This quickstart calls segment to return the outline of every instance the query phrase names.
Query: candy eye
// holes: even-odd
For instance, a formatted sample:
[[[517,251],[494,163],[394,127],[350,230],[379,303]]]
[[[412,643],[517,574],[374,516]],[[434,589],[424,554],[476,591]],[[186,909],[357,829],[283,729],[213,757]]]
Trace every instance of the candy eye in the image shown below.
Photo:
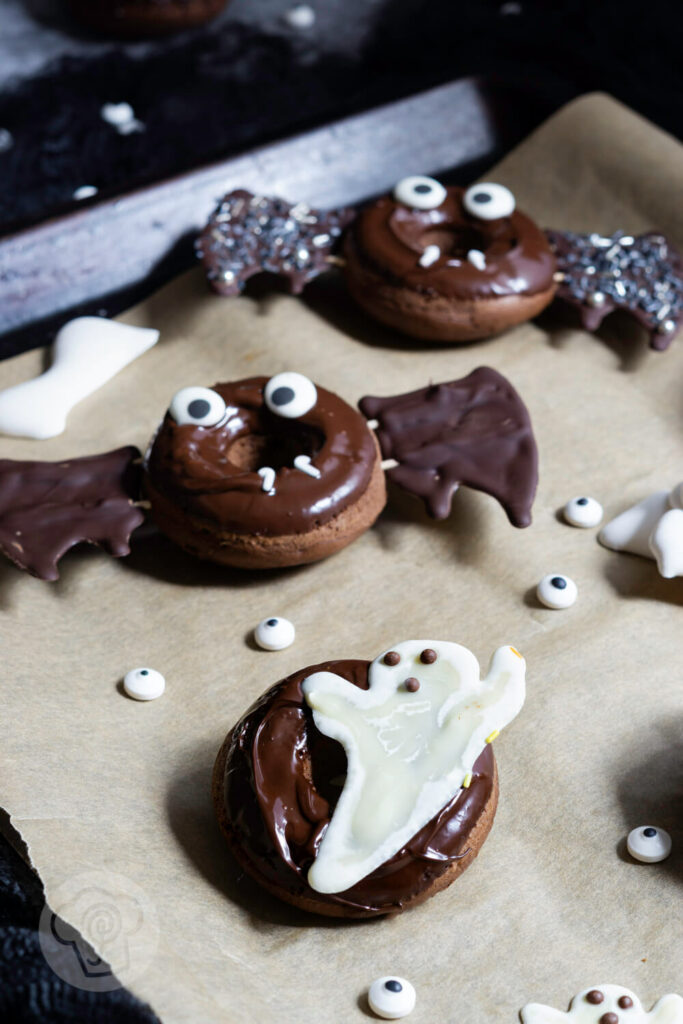
[[[295,638],[295,628],[291,621],[285,618],[273,616],[262,620],[255,629],[254,638],[257,644],[264,650],[275,651],[284,649],[292,644]]]
[[[473,216],[483,220],[494,220],[510,216],[515,210],[515,198],[511,191],[502,185],[493,183],[484,183],[471,186],[464,194],[463,202],[466,210]]]
[[[123,683],[124,690],[127,695],[139,701],[146,701],[156,699],[164,693],[165,687],[165,680],[162,674],[153,669],[144,667],[134,669],[128,672],[124,678]]]
[[[409,176],[398,182],[394,189],[394,198],[398,202],[414,209],[423,210],[430,210],[438,207],[446,200],[447,192],[443,185],[435,179],[425,176]]]
[[[386,976],[375,980],[370,987],[368,994],[368,1000],[371,1010],[378,1016],[384,1019],[399,1019],[411,1013],[415,1006],[416,1000],[416,994],[413,985],[407,980],[394,976]]]
[[[654,863],[662,861],[670,855],[672,847],[671,837],[665,830],[651,826],[642,826],[632,830],[627,837],[627,848],[629,853],[634,859],[646,863]]]
[[[564,507],[563,512],[566,522],[573,526],[583,528],[592,528],[598,526],[603,516],[603,509],[600,503],[593,498],[581,496],[571,499]]]
[[[264,389],[264,397],[265,403],[269,410],[279,416],[293,419],[303,416],[315,406],[317,399],[317,392],[314,384],[306,377],[296,372],[284,372],[275,376],[269,380]]]
[[[211,389],[195,386],[183,388],[174,395],[169,407],[169,412],[178,425],[191,425],[205,427],[211,427],[216,425],[224,418],[226,411],[226,404],[219,394]]]
[[[578,594],[576,584],[568,576],[552,573],[542,578],[537,587],[537,596],[539,601],[547,607],[553,609],[566,609],[575,603]]]

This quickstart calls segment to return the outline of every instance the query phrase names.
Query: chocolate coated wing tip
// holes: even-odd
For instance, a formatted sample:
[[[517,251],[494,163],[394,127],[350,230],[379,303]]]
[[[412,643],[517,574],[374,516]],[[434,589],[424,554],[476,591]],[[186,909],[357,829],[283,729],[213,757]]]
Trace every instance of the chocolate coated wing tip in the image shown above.
[[[66,552],[79,543],[92,543],[118,557],[129,554],[129,536],[144,520],[144,512],[133,503],[139,494],[140,472],[140,451],[132,445],[99,455],[55,462],[0,460],[0,551],[19,568],[42,580],[53,581],[59,579],[58,562]]]
[[[512,525],[523,528],[531,524],[531,510],[538,480],[538,455],[529,414],[519,395],[503,375],[490,367],[478,367],[466,377],[389,398],[367,396],[358,401],[361,412],[369,419],[378,419],[376,431],[383,457],[399,464],[387,471],[388,477],[404,489],[423,499],[430,515],[441,520],[449,515],[454,492],[460,484],[484,491],[497,499],[505,510]]]

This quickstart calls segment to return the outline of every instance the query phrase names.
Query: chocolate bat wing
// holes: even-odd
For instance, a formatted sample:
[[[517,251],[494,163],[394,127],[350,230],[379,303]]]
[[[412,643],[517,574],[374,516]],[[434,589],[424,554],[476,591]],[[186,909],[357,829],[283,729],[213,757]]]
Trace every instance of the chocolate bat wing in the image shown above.
[[[634,237],[621,232],[604,237],[596,233],[586,234],[548,230],[546,234],[556,259],[559,284],[557,294],[558,299],[578,309],[583,327],[591,332],[597,330],[605,317],[617,308],[625,310],[649,332],[651,349],[662,351],[668,348],[683,322],[683,261],[679,252],[662,234],[652,232]]]
[[[506,378],[491,368],[481,367],[459,380],[430,386],[410,393],[388,398],[364,397],[358,405],[366,418],[378,420],[377,434],[383,457],[397,461],[399,465],[387,471],[388,477],[406,490],[422,498],[434,519],[446,518],[450,512],[453,492],[462,484],[488,493],[500,501],[512,524],[518,527],[529,526],[538,477],[537,449],[528,412],[520,397]]]
[[[140,468],[140,451],[129,445],[104,454],[54,463],[6,460],[0,460],[0,551],[20,568],[41,579],[54,580],[59,576],[57,562],[71,548],[81,542],[96,543],[115,557],[127,555],[130,550],[128,541],[133,530],[144,521],[144,513],[133,503],[139,494]]]
[[[196,242],[196,251],[204,266],[211,286],[222,295],[231,296],[242,291],[248,278],[266,270],[287,280],[292,294],[299,294],[308,282],[330,268],[330,257],[337,245],[343,230],[356,213],[351,207],[324,212],[309,208],[305,203],[290,204],[281,199],[253,194],[245,190],[236,190],[225,195]]]

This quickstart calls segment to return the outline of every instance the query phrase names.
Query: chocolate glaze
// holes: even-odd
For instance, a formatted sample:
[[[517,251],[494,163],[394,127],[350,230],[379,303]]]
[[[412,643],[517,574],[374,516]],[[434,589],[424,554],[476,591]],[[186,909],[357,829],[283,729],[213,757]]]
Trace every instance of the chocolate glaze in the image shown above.
[[[290,204],[279,198],[261,196],[239,189],[225,195],[196,242],[196,253],[203,263],[211,286],[220,294],[231,296],[242,291],[248,278],[266,270],[285,279],[292,294],[299,294],[309,281],[330,269],[330,255],[337,247],[343,228],[353,216],[353,209],[341,209],[325,213],[310,208],[304,203]]]
[[[213,386],[226,402],[228,417],[224,424],[213,427],[178,426],[168,412],[155,439],[148,458],[147,471],[152,485],[186,512],[230,532],[274,536],[303,532],[327,522],[359,498],[367,489],[378,454],[373,439],[361,415],[340,398],[322,388],[317,388],[317,403],[309,412],[295,420],[276,416],[264,405],[263,390],[269,378],[257,377]],[[310,456],[321,477],[316,479],[293,467],[293,458],[302,453]],[[275,495],[264,492],[257,468],[268,465],[276,470]]]
[[[55,580],[59,576],[57,564],[66,551],[82,541],[97,544],[116,557],[127,555],[130,550],[128,542],[132,531],[144,521],[144,513],[132,503],[139,494],[140,468],[134,463],[141,455],[136,448],[128,446],[100,455],[60,462],[40,462],[0,460],[0,550],[19,567],[42,579]]]
[[[225,809],[235,843],[247,868],[255,877],[297,896],[361,911],[392,912],[432,885],[453,861],[463,857],[469,852],[468,839],[494,789],[495,763],[490,744],[485,748],[473,767],[471,786],[461,792],[392,858],[349,890],[336,894],[322,894],[308,887],[306,876],[342,789],[337,778],[345,773],[346,763],[342,746],[317,731],[300,687],[306,677],[317,671],[332,671],[363,689],[368,689],[369,661],[344,660],[328,662],[301,670],[278,684],[260,698],[233,730],[225,771]]]
[[[389,196],[383,197],[360,213],[349,230],[349,242],[356,256],[376,271],[398,284],[422,292],[459,300],[469,300],[514,295],[532,295],[552,288],[555,261],[544,233],[523,213],[516,211],[509,217],[488,221],[479,219],[467,213],[462,201],[464,189],[449,187],[443,205],[431,210],[417,210],[406,207]],[[440,245],[441,257],[429,267],[422,267],[418,260],[429,243]],[[486,267],[480,271],[467,260],[467,251],[477,248],[486,255]]]
[[[453,492],[461,483],[494,496],[503,506],[512,524],[521,527],[529,525],[538,476],[537,450],[528,411],[512,385],[492,368],[480,367],[462,379],[387,398],[365,397],[358,403],[365,417],[379,420],[377,432],[383,457],[397,460],[400,465],[387,471],[388,478],[424,500],[431,515],[438,519],[449,516]]]

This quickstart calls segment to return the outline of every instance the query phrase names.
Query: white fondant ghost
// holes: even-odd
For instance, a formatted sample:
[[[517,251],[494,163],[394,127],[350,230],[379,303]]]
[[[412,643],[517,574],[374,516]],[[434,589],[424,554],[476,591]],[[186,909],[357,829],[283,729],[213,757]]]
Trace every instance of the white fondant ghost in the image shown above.
[[[604,526],[598,538],[603,545],[617,551],[624,551],[655,559],[660,573],[665,579],[683,575],[683,484],[679,484],[671,492],[663,491],[656,492],[625,511]]]
[[[391,650],[401,658],[395,666],[386,663],[384,653],[369,666],[369,689],[364,691],[331,672],[316,672],[304,681],[303,690],[318,729],[343,745],[347,759],[347,774],[344,787],[308,876],[310,886],[320,892],[344,892],[393,856],[459,792],[485,746],[522,709],[525,693],[525,661],[513,647],[502,647],[493,654],[487,677],[481,681],[479,665],[472,652],[456,643],[423,640],[402,642]],[[436,652],[435,661],[426,664],[420,655],[426,651]]]
[[[664,996],[656,1004],[650,1012],[646,1012],[637,996],[629,990],[620,986],[602,984],[586,989],[573,998],[568,1012],[563,1012],[548,1006],[534,1003],[524,1007],[521,1012],[522,1024],[598,1024],[604,1014],[615,1014],[621,1024],[683,1024],[683,998],[674,994]],[[597,1003],[586,998],[595,993],[603,996]]]
[[[88,316],[74,319],[60,329],[54,342],[52,365],[43,375],[0,392],[0,433],[37,439],[46,439],[61,434],[65,429],[67,415],[75,405],[100,387],[127,365],[153,346],[160,336],[157,330],[126,325],[105,318]]]

